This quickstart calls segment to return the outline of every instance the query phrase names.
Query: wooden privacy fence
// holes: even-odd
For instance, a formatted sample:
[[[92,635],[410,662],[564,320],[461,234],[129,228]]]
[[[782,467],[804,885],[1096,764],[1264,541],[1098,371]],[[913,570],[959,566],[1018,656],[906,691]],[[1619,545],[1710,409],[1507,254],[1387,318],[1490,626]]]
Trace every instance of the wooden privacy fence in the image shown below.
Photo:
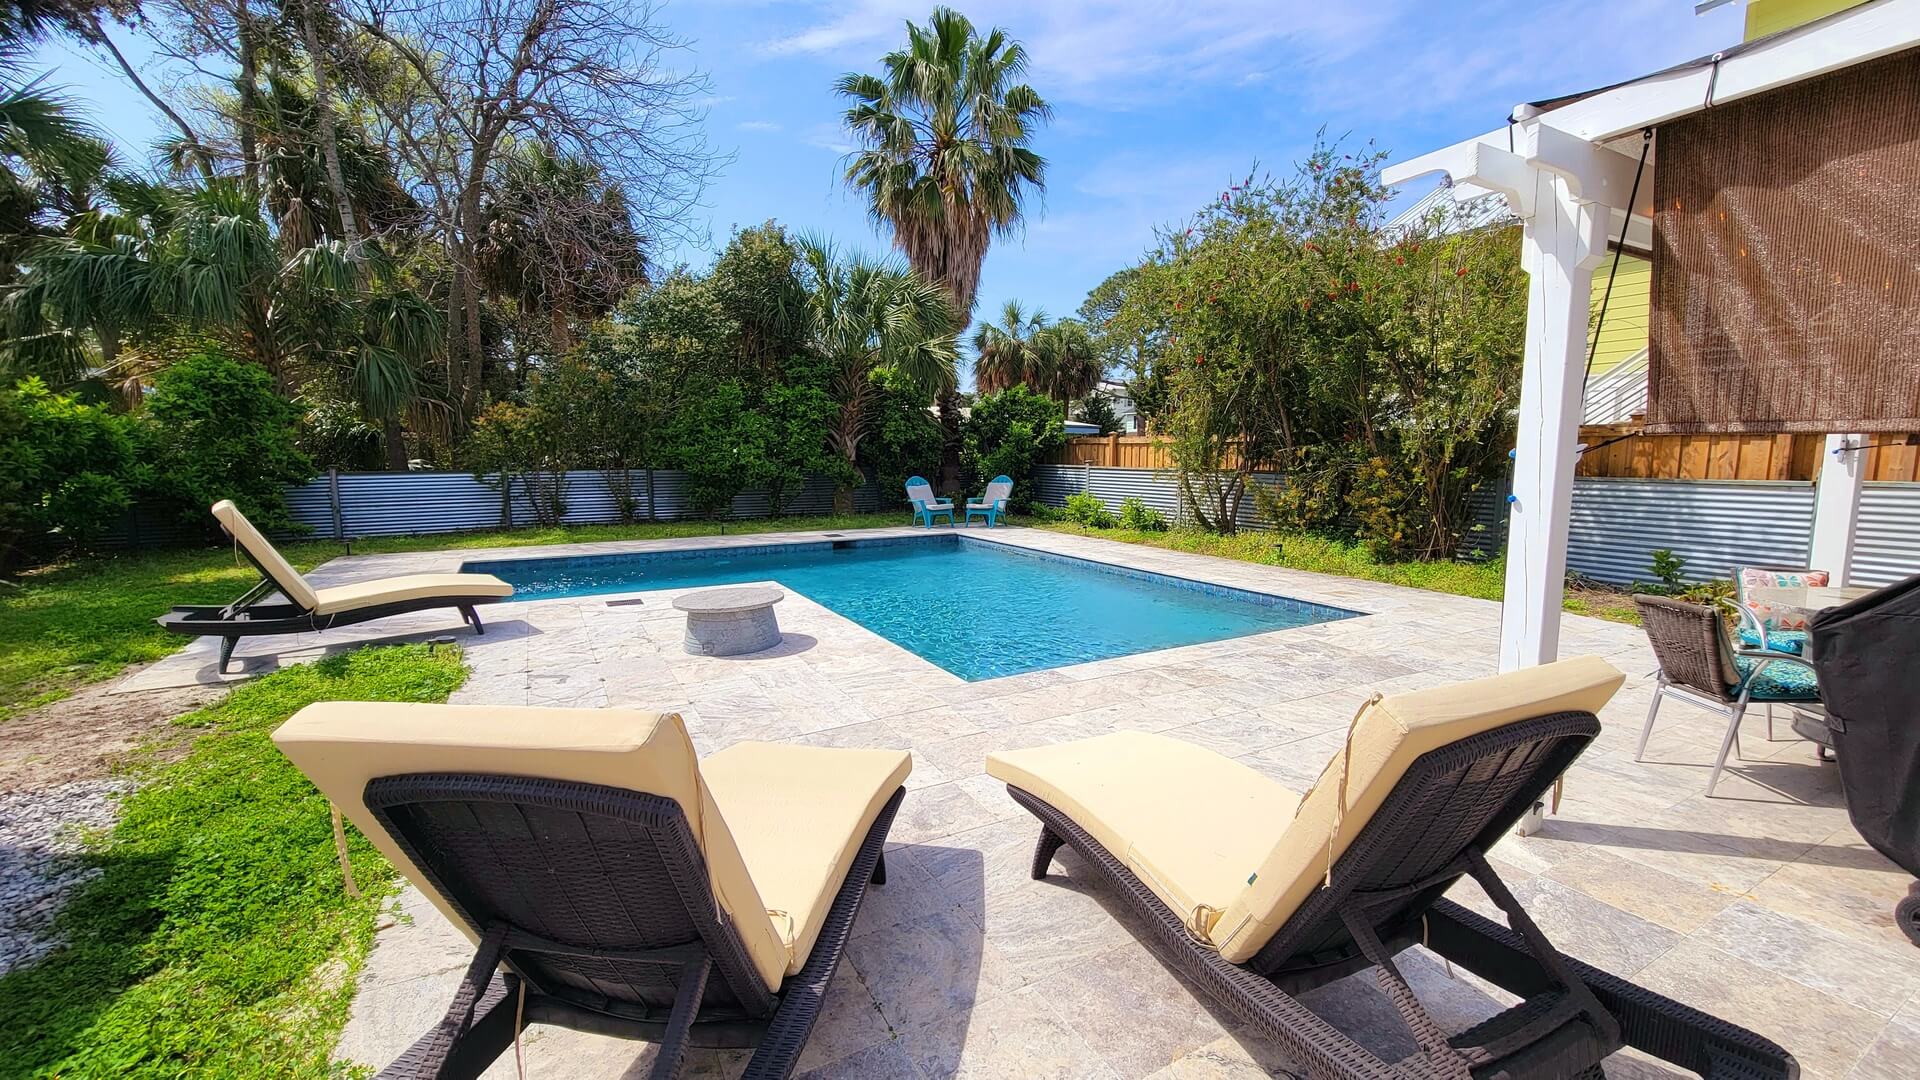
[[[1576,475],[1587,477],[1706,480],[1813,480],[1817,474],[1825,437],[1813,434],[1641,435],[1628,425],[1595,425],[1581,428],[1580,443],[1590,448],[1580,459]],[[1052,464],[1135,469],[1170,469],[1175,466],[1164,439],[1145,434],[1070,437],[1052,459]],[[1920,481],[1920,435],[1869,435],[1865,479],[1872,481]]]

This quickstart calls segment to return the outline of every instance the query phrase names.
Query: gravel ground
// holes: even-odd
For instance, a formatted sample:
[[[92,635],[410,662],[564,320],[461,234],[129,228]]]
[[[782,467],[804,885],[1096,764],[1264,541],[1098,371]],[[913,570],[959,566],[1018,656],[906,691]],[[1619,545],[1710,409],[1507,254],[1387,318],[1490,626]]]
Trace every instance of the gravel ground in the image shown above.
[[[0,976],[17,966],[33,963],[59,947],[61,942],[49,934],[50,924],[68,892],[98,873],[78,857],[87,831],[110,826],[118,814],[118,794],[130,787],[124,780],[92,779],[73,781],[34,791],[0,793]]]

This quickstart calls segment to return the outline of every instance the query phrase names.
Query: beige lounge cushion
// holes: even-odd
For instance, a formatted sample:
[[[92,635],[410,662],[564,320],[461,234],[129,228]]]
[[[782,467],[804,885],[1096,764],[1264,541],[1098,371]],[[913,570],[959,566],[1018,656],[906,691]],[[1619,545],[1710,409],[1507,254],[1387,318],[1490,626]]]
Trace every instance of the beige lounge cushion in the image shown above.
[[[787,948],[786,974],[796,974],[808,958],[851,865],[878,814],[911,772],[911,758],[905,751],[831,748],[749,742],[736,744],[702,759],[699,769],[732,834],[762,900]]]
[[[395,866],[414,882],[453,924],[472,937],[472,933],[372,817],[361,800],[365,783],[377,777],[424,772],[446,772],[525,776],[603,785],[659,795],[679,803],[706,859],[713,892],[743,940],[753,965],[771,989],[779,989],[789,962],[788,948],[768,914],[728,825],[698,769],[694,750],[679,716],[635,710],[443,705],[410,703],[325,702],[307,706],[274,732],[275,743]]]
[[[510,584],[492,575],[455,573],[430,573],[399,576],[318,589],[313,609],[319,615],[338,614],[372,606],[427,599],[506,598],[514,592]]]
[[[251,523],[230,500],[222,500],[211,506],[211,512],[233,538],[276,585],[289,602],[309,611],[317,609],[318,598],[304,578]]]
[[[1204,748],[1166,736],[1126,731],[1066,743],[990,754],[986,772],[1049,803],[1079,824],[1191,925],[1206,925],[1246,889],[1247,879],[1290,820],[1300,796],[1250,768]]]
[[[1566,711],[1598,712],[1621,686],[1623,675],[1602,659],[1590,656],[1381,699],[1359,717],[1348,739],[1346,814],[1335,825],[1343,756],[1336,754],[1301,803],[1297,815],[1260,862],[1251,883],[1215,923],[1208,936],[1226,960],[1240,962],[1250,959],[1323,880],[1331,857],[1337,861],[1416,759],[1429,751],[1509,723]],[[1190,819],[1189,828],[1207,828],[1207,823]]]

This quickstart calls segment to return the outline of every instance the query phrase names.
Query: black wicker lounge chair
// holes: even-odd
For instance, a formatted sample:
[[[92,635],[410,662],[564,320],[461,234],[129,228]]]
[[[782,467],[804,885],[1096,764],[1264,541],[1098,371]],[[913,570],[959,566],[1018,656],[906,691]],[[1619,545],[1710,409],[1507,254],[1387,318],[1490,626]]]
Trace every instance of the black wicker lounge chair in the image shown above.
[[[1799,1075],[1791,1055],[1769,1041],[1572,959],[1555,949],[1491,868],[1484,855],[1600,731],[1595,712],[1619,686],[1620,674],[1595,657],[1371,702],[1356,717],[1345,748],[1303,798],[1233,761],[1171,738],[1130,732],[991,756],[988,768],[1043,825],[1031,873],[1041,879],[1061,846],[1075,849],[1149,930],[1146,942],[1167,964],[1285,1051],[1315,1078],[1601,1078],[1600,1061],[1626,1044],[1707,1077],[1788,1078]],[[1371,967],[1420,1049],[1400,1062],[1385,1061],[1312,1012],[1292,995]],[[1519,1004],[1451,1036],[1427,1012],[1392,960],[1415,943],[1522,998]],[[1506,928],[1440,897],[1462,875],[1471,875],[1508,917]]]
[[[261,573],[263,579],[239,598],[224,606],[177,606],[155,620],[163,629],[178,634],[221,637],[219,671],[225,673],[240,637],[313,632],[424,610],[455,607],[477,635],[485,632],[475,607],[502,600],[513,594],[511,584],[491,575],[450,573],[409,575],[320,589],[313,588],[231,502],[223,499],[210,510],[234,541],[236,549]],[[277,593],[281,602],[266,602]]]
[[[830,749],[779,744],[738,744],[698,762],[679,717],[623,710],[326,703],[305,708],[274,733],[276,743],[478,948],[444,1019],[379,1075],[394,1078],[475,1078],[514,1043],[520,1026],[546,1024],[660,1044],[650,1076],[677,1077],[688,1047],[756,1048],[744,1076],[779,1079],[791,1075],[812,1028],[869,884],[885,882],[882,850],[911,764],[904,751]]]

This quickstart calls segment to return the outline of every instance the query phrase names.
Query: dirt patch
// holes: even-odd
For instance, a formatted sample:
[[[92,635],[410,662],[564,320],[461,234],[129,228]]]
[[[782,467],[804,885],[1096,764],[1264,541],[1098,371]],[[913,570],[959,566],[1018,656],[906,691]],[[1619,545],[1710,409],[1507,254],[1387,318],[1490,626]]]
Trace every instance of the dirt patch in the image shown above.
[[[0,724],[0,792],[36,790],[79,780],[108,776],[115,762],[132,749],[168,731],[168,722],[221,696],[227,686],[195,686],[122,694],[109,693],[118,678],[80,688],[71,696]]]

